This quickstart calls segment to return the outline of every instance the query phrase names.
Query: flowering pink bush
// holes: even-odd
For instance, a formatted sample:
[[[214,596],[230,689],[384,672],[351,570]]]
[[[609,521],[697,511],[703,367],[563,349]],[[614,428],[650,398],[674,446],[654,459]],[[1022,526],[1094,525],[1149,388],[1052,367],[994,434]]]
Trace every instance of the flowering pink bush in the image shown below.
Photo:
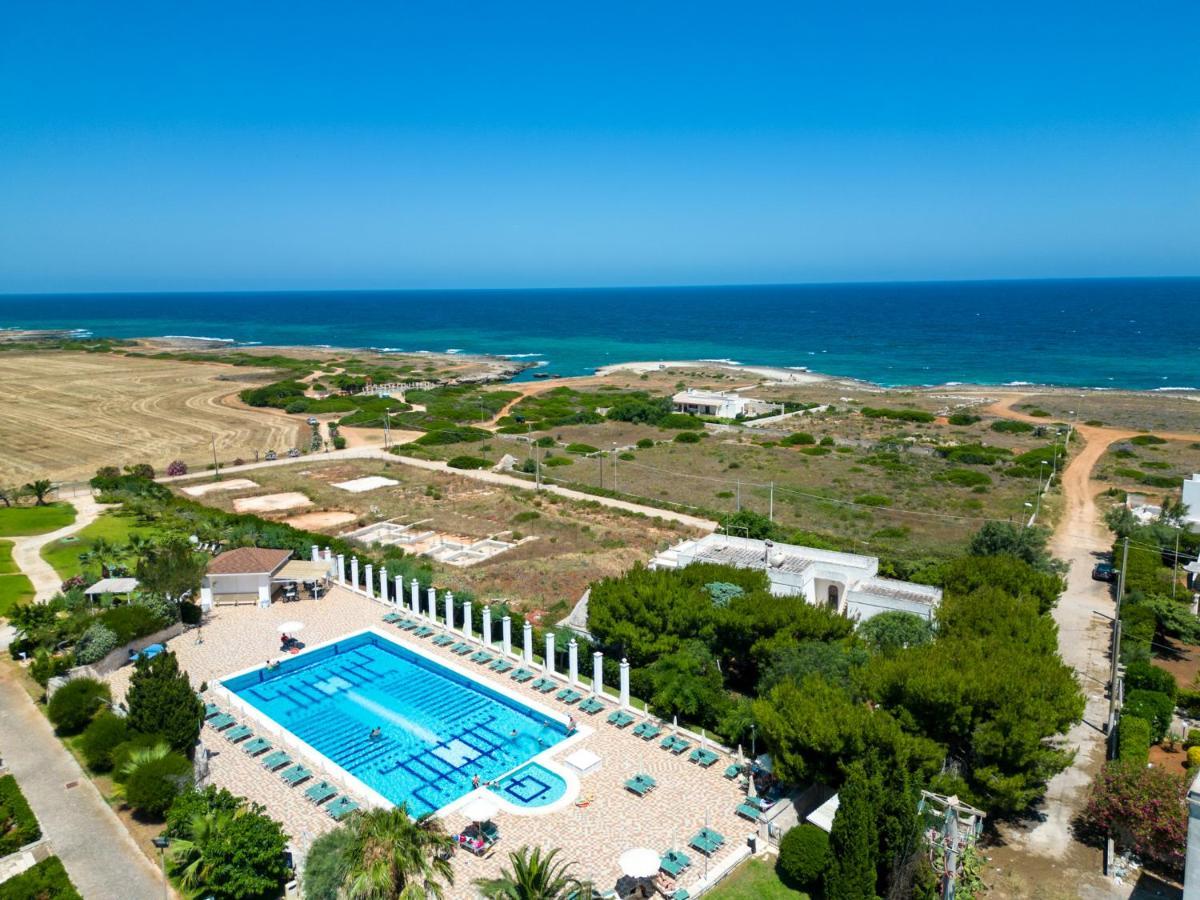
[[[88,580],[82,575],[76,575],[62,582],[60,590],[64,593],[76,588],[85,588],[88,584]]]
[[[188,470],[187,464],[181,460],[174,460],[167,466],[166,473],[169,476],[178,476],[187,474]]]
[[[1120,846],[1130,849],[1145,860],[1158,862],[1173,872],[1182,872],[1188,827],[1187,782],[1183,776],[1172,774],[1158,767],[1116,761],[1107,764],[1093,782],[1088,804],[1082,815],[1084,824],[1100,834],[1111,832]]]

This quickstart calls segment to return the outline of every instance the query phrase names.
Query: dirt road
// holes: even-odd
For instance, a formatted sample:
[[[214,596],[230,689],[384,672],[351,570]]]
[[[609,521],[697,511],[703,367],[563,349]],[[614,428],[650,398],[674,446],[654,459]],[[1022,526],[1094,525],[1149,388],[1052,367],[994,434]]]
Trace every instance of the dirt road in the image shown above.
[[[41,556],[42,548],[56,540],[74,534],[93,522],[110,506],[98,504],[89,490],[80,490],[76,495],[59,497],[76,508],[76,519],[72,524],[51,532],[34,536],[13,537],[13,559],[17,566],[30,580],[35,590],[34,602],[45,603],[59,592],[62,582],[57,573]]]

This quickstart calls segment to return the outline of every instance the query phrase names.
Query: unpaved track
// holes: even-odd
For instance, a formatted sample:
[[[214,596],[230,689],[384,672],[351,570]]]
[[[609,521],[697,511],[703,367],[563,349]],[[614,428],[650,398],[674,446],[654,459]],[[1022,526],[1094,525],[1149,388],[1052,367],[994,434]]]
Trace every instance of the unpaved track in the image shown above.
[[[57,573],[41,556],[41,549],[52,542],[75,533],[95,521],[110,506],[98,504],[89,489],[82,489],[77,495],[59,498],[76,507],[76,519],[72,524],[51,532],[34,536],[13,537],[13,560],[19,568],[31,581],[35,590],[34,602],[45,603],[59,593],[62,582]]]

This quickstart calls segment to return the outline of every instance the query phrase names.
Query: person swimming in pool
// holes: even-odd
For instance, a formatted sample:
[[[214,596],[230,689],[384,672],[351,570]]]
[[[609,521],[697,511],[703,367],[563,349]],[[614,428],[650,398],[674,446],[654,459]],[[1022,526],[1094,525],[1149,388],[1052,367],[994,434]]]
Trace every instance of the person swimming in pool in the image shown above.
[[[472,784],[473,788],[479,788],[481,784],[480,775],[477,773],[472,776]]]
[[[369,740],[377,740],[381,739],[382,733],[380,727],[376,726],[369,734]]]
[[[518,737],[518,732],[515,728],[510,731],[510,739],[514,740]]]

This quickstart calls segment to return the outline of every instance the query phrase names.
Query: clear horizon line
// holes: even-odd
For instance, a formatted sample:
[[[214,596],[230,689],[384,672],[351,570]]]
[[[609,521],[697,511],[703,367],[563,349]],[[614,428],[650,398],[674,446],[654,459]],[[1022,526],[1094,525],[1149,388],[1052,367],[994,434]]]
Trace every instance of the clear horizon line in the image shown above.
[[[224,294],[420,293],[439,292],[476,293],[499,292],[570,292],[640,290],[782,288],[793,287],[895,285],[929,285],[1105,281],[1198,280],[1200,274],[1181,275],[1065,276],[926,279],[871,279],[858,281],[730,282],[656,284],[603,284],[584,286],[444,287],[314,288],[237,288],[215,289],[167,289],[48,291],[0,291],[0,297],[103,296],[122,295],[191,295]]]

